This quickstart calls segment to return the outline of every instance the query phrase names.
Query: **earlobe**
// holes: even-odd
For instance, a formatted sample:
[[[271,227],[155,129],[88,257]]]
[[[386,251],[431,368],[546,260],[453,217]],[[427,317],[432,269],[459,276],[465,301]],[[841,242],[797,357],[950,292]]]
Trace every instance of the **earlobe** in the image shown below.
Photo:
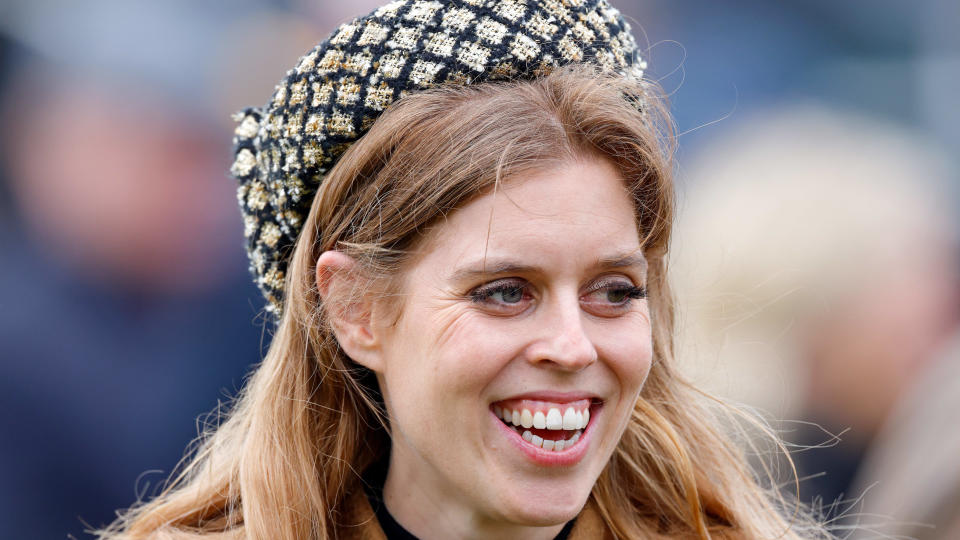
[[[369,280],[362,272],[357,262],[347,254],[337,251],[326,251],[318,258],[316,268],[316,281],[323,308],[336,338],[341,347],[352,360],[378,373],[382,371],[379,343],[372,322],[373,307],[369,287]]]

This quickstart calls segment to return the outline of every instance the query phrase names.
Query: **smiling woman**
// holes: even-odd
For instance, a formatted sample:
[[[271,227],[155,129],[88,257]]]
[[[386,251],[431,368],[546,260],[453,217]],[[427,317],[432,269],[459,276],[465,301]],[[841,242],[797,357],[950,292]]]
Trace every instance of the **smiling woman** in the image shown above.
[[[376,373],[390,425],[392,443],[384,492],[387,508],[407,529],[422,537],[553,538],[581,508],[621,437],[652,361],[650,318],[646,302],[636,297],[645,282],[642,250],[633,206],[619,171],[603,158],[589,156],[507,179],[499,191],[481,195],[453,213],[423,239],[417,258],[403,270],[402,311],[378,324],[375,303],[352,311],[374,315],[354,320],[335,315],[333,322],[338,341],[350,358]],[[324,299],[337,298],[341,280],[352,290],[358,272],[349,256],[328,250],[319,257],[320,292]]]
[[[131,510],[102,536],[124,538],[651,538],[813,538],[820,529],[783,508],[751,475],[740,450],[722,434],[701,395],[679,378],[672,365],[673,307],[665,266],[673,204],[668,125],[651,84],[640,78],[640,62],[627,26],[605,2],[400,2],[344,26],[293,69],[265,108],[245,111],[237,132],[237,175],[253,270],[279,322],[270,350],[225,422],[209,435],[184,469],[157,498]]]

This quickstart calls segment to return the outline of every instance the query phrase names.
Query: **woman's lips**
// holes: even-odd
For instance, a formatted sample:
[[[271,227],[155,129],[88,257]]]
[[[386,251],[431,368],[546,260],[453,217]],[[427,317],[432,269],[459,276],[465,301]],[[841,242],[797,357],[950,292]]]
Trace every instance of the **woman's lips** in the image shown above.
[[[511,399],[497,402],[491,405],[491,410],[497,418],[502,431],[527,456],[540,465],[571,465],[577,463],[584,455],[588,446],[587,436],[591,415],[595,416],[602,404],[599,400],[583,399],[561,402],[532,399]]]

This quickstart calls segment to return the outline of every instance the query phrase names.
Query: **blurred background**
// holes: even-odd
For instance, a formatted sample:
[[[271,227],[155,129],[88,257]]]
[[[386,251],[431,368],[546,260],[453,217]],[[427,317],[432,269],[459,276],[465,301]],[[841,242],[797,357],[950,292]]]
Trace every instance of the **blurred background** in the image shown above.
[[[690,377],[713,393],[757,409],[793,444],[801,476],[800,499],[822,505],[831,517],[860,537],[960,538],[960,402],[960,366],[957,192],[960,162],[960,3],[951,0],[743,1],[613,1],[632,22],[655,78],[669,95],[677,126],[680,205],[673,265],[682,325],[681,364]],[[198,418],[234,396],[270,342],[259,297],[248,276],[230,166],[231,112],[266,101],[274,86],[299,57],[341,23],[376,7],[380,1],[142,0],[3,0],[0,7],[0,471],[0,538],[83,538],[85,528],[102,526],[141,495],[149,495],[173,468],[200,425]]]

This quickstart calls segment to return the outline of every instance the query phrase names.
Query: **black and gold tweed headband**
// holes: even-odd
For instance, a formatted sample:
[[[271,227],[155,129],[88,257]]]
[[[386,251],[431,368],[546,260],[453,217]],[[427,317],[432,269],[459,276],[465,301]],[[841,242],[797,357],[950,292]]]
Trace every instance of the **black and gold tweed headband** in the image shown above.
[[[230,172],[239,182],[237,197],[242,211],[251,271],[267,300],[266,310],[279,318],[287,264],[319,183],[346,148],[363,134],[391,103],[412,91],[440,85],[534,78],[566,64],[587,62],[638,80],[647,65],[639,58],[634,37],[619,12],[604,0],[396,0],[361,18],[340,26],[331,37],[306,54],[279,84],[267,105],[238,112],[234,141],[235,160]]]

